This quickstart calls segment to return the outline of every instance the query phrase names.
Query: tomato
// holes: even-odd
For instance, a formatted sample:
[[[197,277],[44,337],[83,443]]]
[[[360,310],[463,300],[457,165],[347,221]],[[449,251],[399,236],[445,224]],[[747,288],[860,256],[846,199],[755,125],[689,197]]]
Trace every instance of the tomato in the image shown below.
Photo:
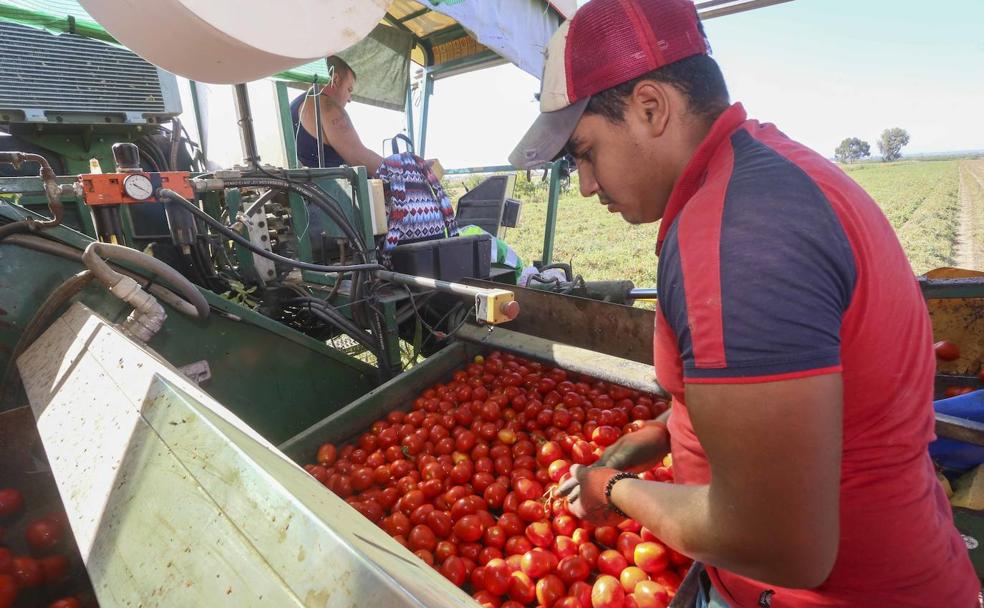
[[[479,557],[482,549],[482,544],[475,542],[460,542],[458,545],[458,555],[464,559],[476,561]]]
[[[610,549],[602,552],[598,557],[597,562],[597,567],[600,572],[614,576],[619,576],[622,571],[627,567],[629,563],[622,554],[615,550]]]
[[[57,554],[38,559],[43,575],[45,585],[54,585],[64,581],[68,578],[69,560],[65,555]]]
[[[432,530],[427,525],[416,525],[411,530],[408,537],[409,546],[413,550],[418,550],[423,549],[428,551],[432,551],[436,548],[437,540]]]
[[[552,574],[549,574],[538,580],[535,586],[536,598],[539,604],[548,608],[554,606],[557,601],[565,595],[566,590],[565,586],[557,576]]]
[[[500,608],[501,606],[499,598],[488,591],[482,590],[475,593],[472,597],[482,608]]]
[[[466,576],[466,568],[464,562],[458,556],[449,556],[443,562],[439,570],[441,574],[456,586],[460,586],[465,582]]]
[[[0,490],[0,517],[7,517],[15,514],[21,510],[24,502],[22,493],[18,490],[13,488],[4,488]]]
[[[599,446],[606,447],[614,443],[619,438],[619,431],[615,428],[611,426],[598,426],[592,433],[591,440]]]
[[[564,597],[559,600],[554,604],[554,608],[583,608],[580,602],[577,598],[568,595]],[[585,608],[591,608],[590,604]]]
[[[484,580],[485,590],[497,596],[507,594],[511,571],[506,561],[502,559],[492,559],[485,566]]]
[[[655,581],[644,580],[637,583],[633,592],[638,608],[666,608],[671,598],[666,588]]]
[[[496,524],[485,529],[483,536],[483,541],[486,547],[503,548],[508,537],[504,529]]]
[[[431,551],[424,549],[418,549],[413,551],[416,556],[418,557],[428,565],[433,567],[434,563],[434,557]]]
[[[539,482],[524,478],[519,478],[513,485],[514,490],[519,500],[523,501],[530,500],[537,500],[543,496],[544,492],[544,488]]]
[[[601,544],[610,547],[615,547],[619,536],[619,530],[613,526],[600,526],[594,530],[594,539]]]
[[[624,605],[625,593],[618,579],[611,575],[603,574],[597,578],[592,588],[591,595],[591,600],[593,608],[620,608]]]
[[[474,542],[481,538],[484,531],[482,522],[480,518],[473,514],[463,516],[454,524],[453,529],[455,535],[459,540],[467,542]]]
[[[20,556],[13,559],[13,574],[21,588],[31,588],[39,586],[44,582],[43,572],[39,562],[33,558]]]
[[[671,593],[678,589],[682,581],[681,576],[670,570],[665,570],[665,571],[652,575],[652,579],[656,582],[660,584]]]
[[[563,452],[559,444],[549,440],[541,445],[536,458],[538,464],[545,467],[549,466],[552,462],[563,458]]]
[[[574,582],[587,580],[591,573],[591,565],[583,558],[579,556],[569,556],[560,560],[556,569],[558,575],[566,585],[572,585]]]
[[[564,459],[558,459],[551,463],[548,468],[548,474],[551,481],[558,482],[569,472],[571,466],[570,462]]]
[[[497,524],[508,536],[516,536],[522,534],[525,529],[525,525],[522,519],[515,513],[504,513],[499,518]]]
[[[953,361],[959,359],[960,355],[959,347],[955,344],[949,341],[943,340],[935,343],[934,346],[935,353],[937,358],[943,361]]]
[[[523,554],[521,558],[520,569],[530,577],[536,579],[540,578],[554,570],[558,564],[558,560],[554,555],[547,551],[539,548],[535,548]]]
[[[627,594],[632,593],[639,582],[649,580],[647,573],[641,569],[635,566],[628,566],[622,570],[619,576],[620,583]]]
[[[410,522],[407,516],[401,512],[397,511],[383,520],[383,527],[386,532],[392,536],[405,535],[410,531],[411,527]]]
[[[525,522],[534,522],[546,519],[546,515],[544,505],[535,500],[525,500],[520,503],[517,509],[517,513]]]
[[[437,538],[446,539],[451,535],[453,524],[452,517],[446,512],[439,510],[433,510],[426,514],[424,522],[432,531]]]
[[[574,445],[572,449],[572,458],[575,464],[589,465],[595,462],[598,458],[590,444],[584,440],[579,440]]]
[[[507,487],[502,484],[494,483],[485,488],[483,495],[485,501],[489,508],[496,509],[501,508],[508,493]]]
[[[550,546],[553,542],[554,536],[550,522],[544,521],[538,521],[529,524],[525,531],[525,535],[530,541],[534,545],[541,548]]]
[[[622,532],[618,537],[615,547],[630,563],[634,563],[634,550],[636,546],[643,541],[639,535],[633,532]]]
[[[522,555],[534,548],[531,542],[523,536],[513,536],[508,538],[504,546],[505,551],[507,555]]]
[[[316,461],[323,466],[330,466],[335,463],[337,456],[337,449],[332,443],[325,443],[320,446],[317,452]]]
[[[13,576],[6,574],[0,574],[0,608],[10,608],[14,603],[19,593],[19,588],[17,580]]]
[[[592,585],[583,581],[577,581],[570,586],[568,590],[568,594],[573,597],[577,598],[580,608],[592,608],[591,594],[592,590]]]
[[[531,603],[536,597],[536,593],[534,583],[528,575],[521,571],[511,573],[508,588],[508,594],[511,599],[525,605]]]
[[[572,536],[577,527],[577,519],[570,515],[562,514],[554,517],[551,523],[556,534],[564,536]]]
[[[577,555],[578,551],[578,547],[570,537],[564,536],[556,536],[551,547],[553,552],[558,558],[562,559],[569,556]]]
[[[665,546],[657,542],[643,542],[636,545],[634,551],[634,561],[637,566],[649,574],[653,574],[660,573],[668,567],[669,563],[669,554]]]

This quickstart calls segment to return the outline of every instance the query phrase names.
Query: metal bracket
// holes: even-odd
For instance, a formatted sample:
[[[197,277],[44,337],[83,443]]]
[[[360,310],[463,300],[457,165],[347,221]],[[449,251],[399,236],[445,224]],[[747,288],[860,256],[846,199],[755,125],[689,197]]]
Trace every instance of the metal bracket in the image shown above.
[[[246,226],[249,239],[254,245],[267,251],[271,251],[266,215],[260,209],[255,218],[242,213],[237,214],[237,220]],[[275,262],[252,252],[253,263],[259,282],[264,283],[276,277]]]

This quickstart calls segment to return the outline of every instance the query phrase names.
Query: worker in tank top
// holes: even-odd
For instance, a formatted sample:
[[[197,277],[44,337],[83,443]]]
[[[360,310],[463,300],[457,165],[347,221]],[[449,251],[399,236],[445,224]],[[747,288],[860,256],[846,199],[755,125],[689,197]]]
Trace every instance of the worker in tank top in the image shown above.
[[[330,83],[319,90],[317,86],[296,98],[289,106],[296,135],[297,160],[306,167],[318,167],[319,163],[316,130],[317,119],[315,101],[319,102],[321,111],[322,151],[321,167],[335,167],[343,165],[366,167],[369,175],[374,175],[382,163],[382,157],[363,145],[344,107],[351,101],[357,77],[348,63],[336,56],[325,58],[332,78]]]

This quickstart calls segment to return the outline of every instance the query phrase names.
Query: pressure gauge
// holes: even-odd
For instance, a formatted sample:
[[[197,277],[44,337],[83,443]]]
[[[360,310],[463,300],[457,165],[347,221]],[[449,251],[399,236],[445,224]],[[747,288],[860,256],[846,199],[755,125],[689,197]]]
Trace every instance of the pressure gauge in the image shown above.
[[[153,194],[153,187],[149,178],[141,174],[135,174],[129,176],[124,179],[123,183],[125,194],[136,200],[144,201],[150,198]]]

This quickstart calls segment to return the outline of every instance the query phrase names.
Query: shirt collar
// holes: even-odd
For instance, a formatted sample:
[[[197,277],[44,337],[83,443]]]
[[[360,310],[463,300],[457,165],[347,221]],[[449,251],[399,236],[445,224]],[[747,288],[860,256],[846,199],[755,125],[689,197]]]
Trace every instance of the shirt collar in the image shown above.
[[[748,118],[741,103],[734,103],[716,119],[708,133],[697,149],[673,188],[659,228],[656,250],[657,256],[660,253],[666,234],[678,214],[703,184],[709,162],[723,141],[731,135]]]

